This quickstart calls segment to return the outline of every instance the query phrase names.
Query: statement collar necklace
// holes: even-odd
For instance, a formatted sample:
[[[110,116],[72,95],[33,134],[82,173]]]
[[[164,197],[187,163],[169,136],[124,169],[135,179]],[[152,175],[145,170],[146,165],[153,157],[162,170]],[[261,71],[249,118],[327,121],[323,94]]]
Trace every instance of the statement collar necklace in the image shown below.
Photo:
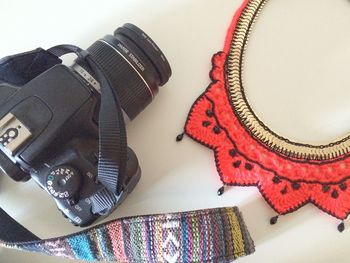
[[[344,221],[350,212],[350,136],[326,145],[312,145],[294,142],[275,133],[258,118],[247,101],[242,80],[242,63],[249,36],[258,15],[268,0],[245,0],[235,15],[228,31],[223,51],[214,55],[212,59],[213,66],[210,75],[212,82],[205,92],[196,100],[191,109],[185,127],[185,133],[198,142],[212,149],[215,153],[216,166],[222,182],[226,186],[257,186],[262,195],[269,204],[280,216],[294,211],[308,203],[312,203],[325,212],[343,221],[338,227],[339,231],[344,231]],[[271,224],[276,223],[278,216],[271,218]],[[225,191],[223,186],[217,193],[221,194]],[[177,139],[181,139],[181,134]]]

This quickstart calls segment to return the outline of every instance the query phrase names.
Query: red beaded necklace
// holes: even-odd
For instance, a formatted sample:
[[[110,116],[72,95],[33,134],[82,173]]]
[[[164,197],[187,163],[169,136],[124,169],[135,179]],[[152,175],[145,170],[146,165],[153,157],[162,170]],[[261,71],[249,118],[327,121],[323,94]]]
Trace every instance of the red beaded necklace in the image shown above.
[[[185,133],[198,142],[214,150],[216,164],[221,180],[225,186],[256,186],[269,205],[280,215],[290,213],[310,202],[325,212],[341,220],[345,220],[350,212],[350,136],[326,145],[312,145],[293,142],[273,132],[254,113],[246,98],[242,81],[242,61],[246,45],[254,22],[267,0],[245,0],[235,15],[227,35],[223,51],[214,55],[212,61],[213,66],[210,75],[212,82],[205,92],[196,100],[191,109],[185,127]],[[339,231],[345,230],[343,221],[338,227]],[[271,224],[277,223],[277,217],[272,217]],[[219,188],[219,194],[223,194],[224,188]]]

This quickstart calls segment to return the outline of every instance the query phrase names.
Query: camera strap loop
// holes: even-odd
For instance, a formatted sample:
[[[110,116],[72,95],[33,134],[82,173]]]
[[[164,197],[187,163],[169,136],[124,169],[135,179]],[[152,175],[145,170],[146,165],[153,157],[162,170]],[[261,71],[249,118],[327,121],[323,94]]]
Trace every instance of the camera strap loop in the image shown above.
[[[108,213],[116,205],[123,190],[124,178],[127,160],[127,140],[124,120],[120,103],[115,89],[113,89],[109,81],[105,76],[101,68],[86,51],[72,45],[59,45],[49,49],[48,52],[59,57],[69,53],[74,53],[78,56],[79,60],[92,70],[100,84],[101,88],[101,102],[99,116],[99,150],[98,173],[97,177],[99,182],[103,184],[106,188],[96,193],[90,197],[92,204],[92,212],[102,214]]]
[[[52,54],[41,48],[36,49],[31,51],[18,54],[12,56],[8,56],[0,59],[0,82],[10,83],[17,86],[21,86],[25,84],[39,75],[50,68],[63,62],[60,58]]]

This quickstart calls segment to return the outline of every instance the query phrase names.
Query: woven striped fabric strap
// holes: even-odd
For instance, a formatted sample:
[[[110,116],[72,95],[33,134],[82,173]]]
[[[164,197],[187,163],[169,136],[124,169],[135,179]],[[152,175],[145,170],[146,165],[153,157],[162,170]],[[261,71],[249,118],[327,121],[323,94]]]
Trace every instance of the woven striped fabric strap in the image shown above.
[[[238,208],[220,208],[177,213],[130,217],[114,220],[88,229],[78,233],[57,238],[24,242],[10,242],[0,241],[0,246],[28,251],[45,253],[45,254],[73,259],[93,261],[108,261],[144,263],[149,262],[156,263],[219,262],[231,262],[237,258],[254,252],[254,245]]]

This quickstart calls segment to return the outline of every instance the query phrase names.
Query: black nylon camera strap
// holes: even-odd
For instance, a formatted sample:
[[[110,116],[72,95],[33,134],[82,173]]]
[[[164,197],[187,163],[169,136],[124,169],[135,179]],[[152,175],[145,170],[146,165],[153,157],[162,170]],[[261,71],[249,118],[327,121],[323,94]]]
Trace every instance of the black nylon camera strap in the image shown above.
[[[37,48],[37,49],[30,51],[18,54],[12,56],[8,56],[0,59],[0,82],[4,82],[12,84],[17,86],[21,86],[25,84],[45,71],[55,65],[62,63],[62,60],[58,57],[56,55],[52,54],[41,48]]]
[[[119,195],[121,191],[122,181],[121,179],[125,173],[127,157],[127,140],[124,119],[122,113],[122,109],[119,102],[118,96],[115,89],[113,89],[109,81],[105,76],[101,68],[92,58],[87,52],[73,45],[60,45],[49,49],[48,52],[59,57],[69,53],[75,53],[78,57],[80,61],[86,62],[87,66],[89,66],[95,74],[97,79],[100,83],[101,89],[101,103],[99,115],[99,151],[98,174],[98,180],[110,191]]]
[[[120,195],[122,189],[127,159],[127,140],[124,120],[121,108],[115,88],[114,90],[106,77],[105,77],[101,68],[92,58],[88,53],[73,45],[60,45],[49,49],[48,52],[58,57],[62,56],[69,53],[75,53],[81,63],[85,63],[95,74],[97,79],[100,83],[101,89],[101,102],[99,116],[99,150],[98,173],[98,181],[102,183],[107,189],[102,190],[91,197],[93,213],[104,213],[108,211],[114,206],[117,201],[116,195]]]

